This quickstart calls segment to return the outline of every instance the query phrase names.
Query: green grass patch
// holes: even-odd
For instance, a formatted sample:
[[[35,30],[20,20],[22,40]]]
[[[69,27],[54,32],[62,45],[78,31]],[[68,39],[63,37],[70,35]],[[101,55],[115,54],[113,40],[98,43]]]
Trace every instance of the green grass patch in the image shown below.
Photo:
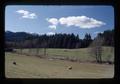
[[[82,61],[95,61],[95,59],[96,61],[95,56],[93,56],[90,52],[90,48],[86,48],[74,49],[59,49],[55,48],[57,49],[53,48],[47,48],[46,51],[47,57],[61,57],[71,59],[76,59]],[[110,47],[103,47],[102,58],[103,61],[110,61],[114,62],[114,48]],[[32,55],[36,55],[36,49],[23,49],[23,51],[21,52]],[[44,49],[43,48],[39,48],[39,52],[38,55],[44,55]],[[17,49],[18,52],[20,52],[20,49]]]

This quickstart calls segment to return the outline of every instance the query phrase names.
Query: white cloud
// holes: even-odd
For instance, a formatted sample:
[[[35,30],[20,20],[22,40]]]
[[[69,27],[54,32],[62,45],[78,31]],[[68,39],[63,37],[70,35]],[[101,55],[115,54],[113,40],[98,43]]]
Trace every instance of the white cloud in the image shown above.
[[[28,11],[24,10],[20,10],[16,11],[16,12],[22,15],[22,18],[33,19],[34,19],[38,16],[34,13],[32,13]]]
[[[49,18],[51,19],[47,18],[46,20],[50,23],[52,24],[48,26],[50,27],[48,28],[55,29],[56,29],[57,23],[58,25],[58,20],[55,18]]]
[[[49,25],[48,27],[55,30],[56,28],[56,26],[54,25]]]
[[[65,25],[69,27],[70,26],[74,26],[82,28],[94,28],[99,27],[103,25],[105,25],[105,23],[101,21],[97,20],[93,18],[90,18],[86,16],[70,16],[65,18],[63,17],[59,19],[60,24]]]
[[[58,20],[55,18],[49,18],[51,19],[47,18],[46,20],[53,25],[57,25],[58,24]]]
[[[59,22],[59,24],[67,26],[67,27],[72,26],[73,26],[85,29],[87,28],[88,29],[93,28],[100,27],[104,25],[105,25],[105,23],[101,21],[97,20],[93,18],[90,18],[86,16],[70,16],[68,17],[62,17],[58,19],[57,18],[53,18],[47,19],[48,22],[55,26],[59,25],[58,24]]]
[[[56,33],[54,32],[48,32],[47,35],[54,35]]]

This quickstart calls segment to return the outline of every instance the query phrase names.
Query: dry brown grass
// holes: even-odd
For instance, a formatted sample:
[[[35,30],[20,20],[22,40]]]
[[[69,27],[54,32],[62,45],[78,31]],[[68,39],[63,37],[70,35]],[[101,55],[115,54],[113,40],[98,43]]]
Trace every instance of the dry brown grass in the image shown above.
[[[114,77],[114,65],[101,64],[100,66],[100,64],[90,63],[83,63],[73,62],[61,60],[56,60],[42,59],[38,57],[32,56],[28,56],[15,54],[9,53],[5,53],[5,74],[7,78],[110,78]],[[13,61],[14,61],[18,64],[17,65],[13,65]],[[68,70],[68,66],[69,67],[72,66],[72,69],[70,70]]]

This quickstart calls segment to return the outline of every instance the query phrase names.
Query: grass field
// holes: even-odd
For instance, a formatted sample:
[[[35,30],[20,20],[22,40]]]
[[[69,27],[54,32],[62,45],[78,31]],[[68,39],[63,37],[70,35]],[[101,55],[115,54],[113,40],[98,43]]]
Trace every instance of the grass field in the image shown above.
[[[64,60],[56,60],[42,59],[38,57],[34,56],[29,56],[6,52],[5,55],[5,76],[8,78],[110,78],[114,77],[114,65],[102,64],[90,63],[86,63],[72,62]],[[68,51],[64,53],[61,52],[65,50],[63,49],[49,49],[47,50],[48,52],[46,53],[52,54],[49,56],[58,54],[57,55],[71,56],[75,55],[72,53],[75,53],[76,58],[78,55],[81,59],[85,60],[88,60],[87,53],[85,53],[85,51],[86,49],[80,49],[68,50],[71,52],[67,53]],[[72,66],[72,69],[70,70],[67,68],[70,66]],[[15,65],[13,64],[14,60],[17,64]],[[27,52],[27,50],[26,48],[24,52]],[[80,52],[79,54],[80,50],[82,51],[81,54]],[[106,53],[105,53],[106,55],[110,53]],[[108,50],[110,49],[105,49]],[[87,55],[82,55],[85,54]],[[92,57],[91,58],[92,60]],[[113,60],[113,57],[112,58]]]
[[[59,57],[63,58],[76,59],[82,61],[80,62],[88,61],[86,62],[91,61],[95,61],[95,59],[96,61],[95,56],[93,56],[90,52],[90,48],[86,48],[76,49],[55,49],[50,48],[46,49],[46,52],[47,56],[45,57],[51,57],[49,58],[54,57]],[[109,61],[107,60],[114,62],[114,50],[111,50],[111,47],[103,47],[102,58],[103,61]],[[23,49],[23,53],[26,53],[32,55],[36,55],[36,49],[31,49],[30,53],[29,50],[30,49]],[[44,49],[39,49],[39,53],[37,54],[41,55],[44,55]],[[18,48],[17,51],[20,51]]]

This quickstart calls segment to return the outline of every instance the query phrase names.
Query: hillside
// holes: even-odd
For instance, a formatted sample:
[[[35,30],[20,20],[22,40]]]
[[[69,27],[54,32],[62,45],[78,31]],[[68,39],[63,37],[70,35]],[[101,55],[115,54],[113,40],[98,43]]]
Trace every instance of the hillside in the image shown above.
[[[6,31],[5,34],[5,41],[7,42],[11,41],[9,42],[15,42],[15,41],[19,42],[19,41],[27,39],[29,37],[35,36],[31,34],[26,32],[16,32]]]

